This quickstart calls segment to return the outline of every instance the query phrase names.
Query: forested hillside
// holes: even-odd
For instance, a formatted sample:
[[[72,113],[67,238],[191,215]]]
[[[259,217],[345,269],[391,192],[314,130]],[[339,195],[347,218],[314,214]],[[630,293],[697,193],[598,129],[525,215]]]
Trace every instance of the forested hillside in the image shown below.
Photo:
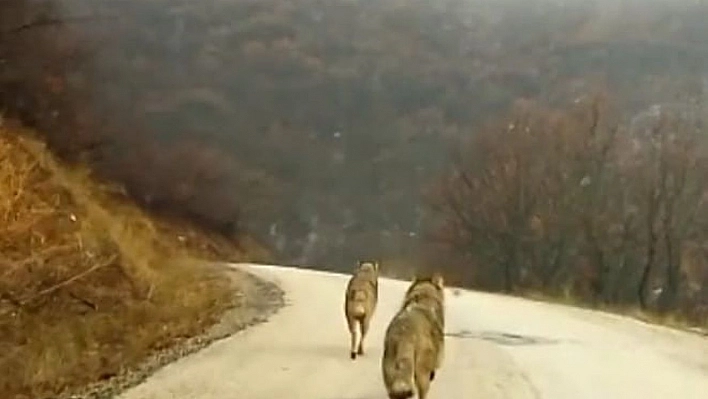
[[[18,6],[0,17],[2,59],[13,61],[0,67],[1,105],[49,133],[50,142],[64,155],[82,154],[109,177],[122,181],[133,196],[152,208],[186,215],[227,234],[244,228],[257,233],[288,263],[306,263],[334,269],[347,268],[356,257],[378,256],[392,262],[406,260],[420,251],[428,208],[423,193],[449,164],[451,150],[459,147],[459,140],[475,136],[488,121],[504,124],[513,102],[521,98],[532,99],[541,107],[564,108],[605,87],[620,127],[655,104],[671,103],[678,110],[689,102],[701,102],[708,86],[708,7],[703,1],[625,1],[357,0],[246,0],[54,1],[38,6],[22,0],[9,0]],[[522,149],[540,155],[549,149]]]

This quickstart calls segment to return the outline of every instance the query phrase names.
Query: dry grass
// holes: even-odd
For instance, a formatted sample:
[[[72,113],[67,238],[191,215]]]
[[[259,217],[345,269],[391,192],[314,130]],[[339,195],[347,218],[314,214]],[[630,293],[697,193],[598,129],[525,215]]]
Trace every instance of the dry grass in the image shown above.
[[[190,266],[188,260],[195,257],[237,260],[244,254],[228,241],[209,236],[187,224],[149,218],[124,198],[118,198],[109,187],[94,183],[87,171],[67,168],[59,164],[39,141],[29,138],[25,130],[0,125],[0,283],[0,389],[4,398],[43,398],[67,389],[114,375],[122,368],[134,365],[153,350],[199,332],[214,321],[231,302],[227,280]]]

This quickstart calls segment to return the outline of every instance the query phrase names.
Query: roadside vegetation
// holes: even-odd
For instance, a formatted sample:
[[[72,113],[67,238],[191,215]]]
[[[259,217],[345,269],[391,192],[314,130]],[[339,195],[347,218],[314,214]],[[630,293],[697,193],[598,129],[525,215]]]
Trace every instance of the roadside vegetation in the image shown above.
[[[511,293],[534,293],[601,308],[653,314],[652,319],[679,321],[708,328],[708,251],[706,247],[708,215],[708,136],[705,131],[706,111],[700,104],[688,104],[679,111],[662,111],[625,123],[604,96],[595,96],[562,108],[550,108],[531,101],[519,101],[507,116],[489,124],[461,145],[449,170],[430,194],[436,226],[431,234],[439,252],[448,256],[444,264],[459,283]]]
[[[116,375],[120,370],[134,366],[152,352],[199,333],[217,320],[223,311],[233,305],[233,292],[228,279],[195,266],[195,259],[240,260],[246,252],[230,241],[187,223],[150,217],[116,189],[96,182],[86,168],[68,167],[57,160],[31,132],[5,121],[0,126],[0,298],[0,388],[4,398],[42,398]]]

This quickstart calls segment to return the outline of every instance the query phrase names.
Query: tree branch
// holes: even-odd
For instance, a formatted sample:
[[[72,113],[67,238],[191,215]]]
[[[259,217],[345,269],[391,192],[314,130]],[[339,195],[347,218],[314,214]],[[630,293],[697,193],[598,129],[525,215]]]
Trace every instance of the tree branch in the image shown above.
[[[49,294],[82,278],[102,268],[109,266],[114,263],[118,256],[119,255],[115,254],[106,262],[97,264],[80,273],[57,284],[41,291],[22,300],[20,304],[24,305],[42,296]]]
[[[107,19],[111,19],[118,18],[115,16],[107,16],[88,15],[84,16],[54,17],[43,16],[10,29],[4,31],[0,31],[0,37],[7,35],[11,35],[18,34],[31,29],[53,26],[57,26],[72,23],[92,22]]]

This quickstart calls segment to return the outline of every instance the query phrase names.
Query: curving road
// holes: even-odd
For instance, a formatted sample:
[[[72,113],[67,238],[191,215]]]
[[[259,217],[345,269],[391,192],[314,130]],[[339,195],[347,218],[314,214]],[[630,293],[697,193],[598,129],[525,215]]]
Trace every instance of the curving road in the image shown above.
[[[708,339],[694,334],[680,332],[613,315],[492,294],[462,291],[458,296],[447,290],[447,330],[445,362],[432,386],[429,399],[524,398],[563,399],[649,399],[657,398],[708,399]],[[380,399],[386,398],[380,371],[383,333],[401,299],[407,283],[381,279],[379,306],[373,320],[366,354],[352,363],[348,356],[348,334],[343,313],[343,292],[348,276],[293,268],[242,264],[235,266],[280,284],[286,292],[288,304],[267,322],[253,327],[165,367],[142,384],[124,393],[122,399]]]

